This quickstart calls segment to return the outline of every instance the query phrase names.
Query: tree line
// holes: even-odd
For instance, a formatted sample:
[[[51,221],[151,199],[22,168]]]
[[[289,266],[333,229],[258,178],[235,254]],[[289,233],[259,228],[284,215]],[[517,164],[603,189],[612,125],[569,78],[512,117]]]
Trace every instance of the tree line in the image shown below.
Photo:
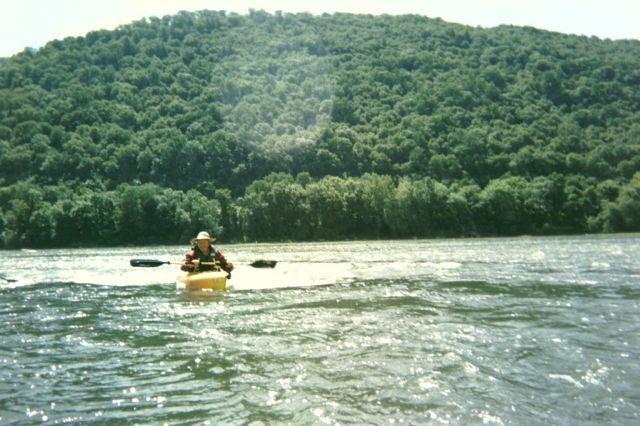
[[[640,43],[565,35],[524,27],[473,28],[419,16],[324,15],[269,13],[252,10],[246,15],[207,11],[140,20],[116,29],[53,41],[40,49],[29,49],[0,63],[0,247],[20,247],[37,237],[45,245],[181,242],[201,226],[234,240],[322,239],[576,232],[639,231],[637,174],[640,162]],[[149,224],[160,231],[162,241],[149,240]]]
[[[345,178],[330,175],[316,180],[307,171],[294,176],[277,172],[252,183],[241,197],[233,200],[229,190],[215,190],[209,198],[196,190],[181,191],[161,187],[155,184],[121,185],[113,191],[94,190],[88,186],[74,192],[63,186],[39,186],[27,181],[0,190],[0,202],[8,207],[0,218],[0,235],[6,248],[131,244],[164,244],[187,243],[199,230],[206,229],[226,241],[280,241],[471,236],[636,231],[640,222],[640,172],[625,186],[610,180],[597,183],[574,177],[566,178],[557,174],[528,180],[516,176],[493,180],[483,188],[470,181],[446,185],[429,177],[414,179],[374,174]]]

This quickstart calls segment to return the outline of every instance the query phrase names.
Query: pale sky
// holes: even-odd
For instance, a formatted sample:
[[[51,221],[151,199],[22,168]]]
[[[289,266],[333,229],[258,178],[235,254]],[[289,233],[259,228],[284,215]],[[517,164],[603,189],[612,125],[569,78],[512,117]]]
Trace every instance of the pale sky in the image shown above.
[[[194,11],[206,9],[231,11],[246,15],[249,9],[262,10],[272,13],[278,10],[285,12],[308,12],[315,14],[342,12],[375,14],[417,14],[434,18],[439,17],[446,21],[488,28],[502,24],[525,25],[558,32],[614,39],[640,39],[640,0],[385,0],[297,0],[71,0],[0,0],[0,57],[8,57],[28,47],[39,48],[54,39],[62,39],[68,36],[83,36],[90,31],[102,29],[111,30],[144,17],[171,15],[181,10]]]

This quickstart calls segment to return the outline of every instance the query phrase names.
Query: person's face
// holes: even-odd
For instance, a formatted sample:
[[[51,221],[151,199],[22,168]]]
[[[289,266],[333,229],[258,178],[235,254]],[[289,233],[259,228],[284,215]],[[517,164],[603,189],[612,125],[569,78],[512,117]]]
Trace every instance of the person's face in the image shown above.
[[[197,240],[197,242],[198,246],[201,251],[206,252],[209,246],[209,241],[207,240]]]

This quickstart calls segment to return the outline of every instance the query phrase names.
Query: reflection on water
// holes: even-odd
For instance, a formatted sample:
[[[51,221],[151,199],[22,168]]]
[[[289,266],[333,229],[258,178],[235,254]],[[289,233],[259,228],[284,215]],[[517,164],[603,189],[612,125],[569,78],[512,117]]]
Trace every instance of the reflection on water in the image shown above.
[[[142,257],[140,248],[1,252],[0,272],[19,281],[0,285],[0,424],[95,422],[123,423],[356,424],[636,424],[640,415],[638,395],[640,295],[639,235],[416,241],[372,241],[339,243],[227,245],[221,248],[236,265],[229,291],[192,291],[175,286],[176,265],[147,268],[130,268],[129,259]],[[152,250],[160,260],[179,259],[185,247],[157,247]],[[248,266],[255,259],[277,259],[275,269],[258,269]]]
[[[177,286],[177,293],[182,301],[193,304],[224,304],[226,295],[224,291],[209,289],[188,289],[183,286]]]

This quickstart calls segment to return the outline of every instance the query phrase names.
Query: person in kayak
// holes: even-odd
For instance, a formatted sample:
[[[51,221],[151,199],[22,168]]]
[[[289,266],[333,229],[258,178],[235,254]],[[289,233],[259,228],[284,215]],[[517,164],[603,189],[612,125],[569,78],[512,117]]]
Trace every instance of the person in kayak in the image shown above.
[[[191,272],[199,272],[216,270],[219,268],[230,274],[234,267],[233,263],[225,258],[223,254],[212,245],[216,238],[210,236],[207,231],[201,231],[196,237],[191,240],[192,248],[185,256],[180,268],[182,271]]]

